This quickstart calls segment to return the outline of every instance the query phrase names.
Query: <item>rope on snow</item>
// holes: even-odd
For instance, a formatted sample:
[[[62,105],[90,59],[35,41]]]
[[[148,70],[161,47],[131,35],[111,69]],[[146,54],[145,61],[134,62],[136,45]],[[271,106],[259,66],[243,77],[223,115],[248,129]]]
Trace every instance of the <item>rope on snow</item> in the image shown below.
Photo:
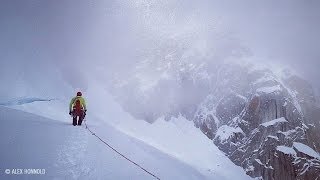
[[[150,175],[159,180],[161,179],[154,174],[144,168],[132,160],[128,158],[124,155],[114,148],[101,138],[92,131],[91,131],[86,122],[87,121],[84,121],[85,127],[91,134],[97,138],[103,143],[119,155],[123,157],[125,159],[141,169]]]

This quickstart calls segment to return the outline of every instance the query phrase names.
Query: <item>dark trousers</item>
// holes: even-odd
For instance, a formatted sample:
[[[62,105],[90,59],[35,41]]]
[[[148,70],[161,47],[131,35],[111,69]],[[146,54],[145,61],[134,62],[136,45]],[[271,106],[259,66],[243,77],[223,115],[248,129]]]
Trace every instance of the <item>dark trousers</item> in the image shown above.
[[[74,126],[79,125],[81,125],[85,115],[84,116],[84,111],[80,110],[82,111],[75,111],[75,110],[71,113],[73,113],[73,124]]]

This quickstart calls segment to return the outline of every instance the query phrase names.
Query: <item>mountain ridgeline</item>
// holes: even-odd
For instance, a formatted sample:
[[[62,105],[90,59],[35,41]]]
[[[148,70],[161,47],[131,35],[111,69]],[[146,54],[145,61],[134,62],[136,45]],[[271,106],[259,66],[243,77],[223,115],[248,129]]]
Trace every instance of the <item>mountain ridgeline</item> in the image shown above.
[[[129,100],[121,101],[124,108],[136,117],[150,122],[155,121],[158,117],[165,116],[167,120],[182,115],[192,122],[209,138],[237,165],[243,167],[247,174],[253,177],[269,180],[270,179],[288,180],[295,179],[315,179],[320,178],[320,125],[319,121],[320,113],[319,99],[310,84],[305,80],[287,70],[283,70],[277,73],[271,68],[261,67],[248,63],[217,62],[213,63],[204,63],[197,65],[185,63],[176,64],[175,68],[162,64],[158,66],[160,80],[150,88],[139,91],[135,91],[135,107],[130,106]],[[151,102],[159,102],[154,107],[150,106]],[[144,101],[136,101],[143,96]],[[120,83],[124,85],[133,83]],[[138,111],[143,109],[146,111]]]

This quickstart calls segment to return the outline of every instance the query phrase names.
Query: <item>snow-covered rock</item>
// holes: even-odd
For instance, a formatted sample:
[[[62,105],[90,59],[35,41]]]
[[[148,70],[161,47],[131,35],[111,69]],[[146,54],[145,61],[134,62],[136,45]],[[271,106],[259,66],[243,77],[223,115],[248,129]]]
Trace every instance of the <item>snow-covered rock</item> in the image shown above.
[[[276,150],[277,148],[277,150],[283,152],[281,153],[292,155],[296,155],[297,154],[295,150],[291,147],[283,146],[277,146]]]
[[[227,141],[228,139],[233,137],[234,136],[239,133],[242,134],[244,134],[242,130],[240,129],[242,128],[236,127],[238,128],[231,127],[227,125],[224,125],[220,127],[217,131],[216,136],[215,134],[215,139],[216,139],[222,143]]]
[[[281,117],[281,118],[269,121],[262,124],[261,125],[265,127],[268,127],[274,125],[278,123],[287,123],[288,121],[284,119],[286,118]]]
[[[296,149],[296,151],[300,152],[309,156],[312,158],[316,158],[320,160],[320,156],[319,153],[318,153],[314,150],[308,146],[304,144],[298,142],[294,142],[293,145],[294,149]]]
[[[276,85],[278,86],[266,87],[262,87],[257,89],[256,92],[259,93],[263,93],[261,94],[265,93],[267,94],[279,92],[283,89],[279,86],[281,85]]]
[[[243,82],[248,82],[247,86],[241,86],[232,80],[237,80],[239,79],[227,75],[219,77],[226,83],[218,83],[213,93],[208,96],[198,108],[194,121],[197,126],[201,127],[205,124],[210,124],[210,121],[199,121],[197,115],[201,113],[201,117],[206,117],[210,116],[217,117],[218,127],[213,132],[208,128],[200,128],[206,134],[213,134],[215,144],[223,151],[238,165],[242,165],[249,175],[253,177],[261,177],[264,179],[272,179],[273,176],[277,179],[316,178],[318,170],[316,154],[320,149],[320,139],[316,132],[320,130],[320,126],[317,118],[320,114],[320,111],[315,102],[315,96],[307,82],[294,75],[279,76],[267,69],[252,69],[245,66],[238,66],[234,70],[239,77],[241,77]],[[314,151],[300,152],[293,144],[295,141],[304,142],[305,146],[310,147],[302,149],[311,149]],[[308,168],[303,168],[302,161],[308,164]],[[246,71],[245,75],[240,75],[239,71]],[[241,102],[237,97],[243,97]],[[241,129],[241,132],[236,130],[236,128]],[[236,96],[230,96],[230,94],[236,94]],[[232,81],[232,85],[227,83]],[[241,110],[232,110],[237,108]],[[297,175],[296,171],[300,171]]]
[[[280,179],[315,178],[314,174],[317,170],[316,165],[311,162],[318,161],[309,157],[305,160],[300,159],[299,163],[294,164],[301,155],[294,149],[298,156],[293,156],[294,152],[288,148],[293,147],[293,142],[300,142],[308,146],[316,152],[320,152],[320,123],[318,118],[320,114],[319,102],[309,83],[298,76],[287,71],[277,72],[267,67],[259,67],[251,63],[222,61],[217,61],[198,64],[194,61],[169,61],[170,67],[162,61],[159,66],[166,75],[164,81],[160,80],[158,84],[154,84],[154,88],[143,92],[145,99],[142,103],[149,102],[157,102],[167,108],[160,107],[152,108],[151,116],[145,116],[145,112],[149,107],[143,108],[142,119],[156,119],[163,116],[169,119],[180,114],[187,119],[193,121],[196,126],[224,152],[234,163],[243,167],[251,177],[270,179],[276,177]],[[300,167],[302,161],[309,162],[310,168],[304,169]],[[161,93],[165,94],[166,99],[158,98]]]

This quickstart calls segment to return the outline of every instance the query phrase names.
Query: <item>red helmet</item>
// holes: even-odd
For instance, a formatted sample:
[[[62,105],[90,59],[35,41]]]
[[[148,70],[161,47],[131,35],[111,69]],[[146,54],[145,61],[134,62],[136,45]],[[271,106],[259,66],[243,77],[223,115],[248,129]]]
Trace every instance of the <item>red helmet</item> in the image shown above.
[[[77,92],[77,96],[82,96],[82,93],[81,92]]]

